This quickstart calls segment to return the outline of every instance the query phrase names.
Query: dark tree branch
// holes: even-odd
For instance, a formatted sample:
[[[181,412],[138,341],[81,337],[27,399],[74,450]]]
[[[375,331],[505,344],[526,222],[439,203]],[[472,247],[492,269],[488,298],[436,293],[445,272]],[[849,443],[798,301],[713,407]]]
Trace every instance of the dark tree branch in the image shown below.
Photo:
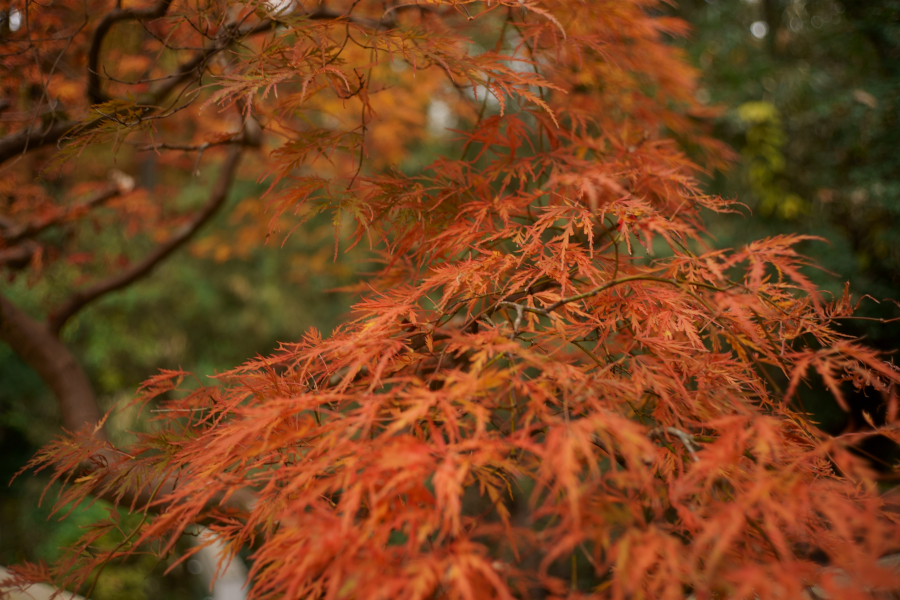
[[[0,226],[0,237],[9,245],[14,245],[28,238],[32,238],[43,231],[62,222],[72,215],[87,211],[104,203],[114,197],[131,190],[134,185],[133,179],[122,173],[118,173],[118,180],[98,191],[88,198],[71,206],[65,208],[53,215],[26,223],[4,227]]]
[[[271,31],[279,22],[275,19],[264,19],[255,25],[226,30],[226,34],[219,38],[209,47],[199,52],[170,76],[160,78],[161,84],[149,93],[144,105],[157,105],[178,87],[204,69],[210,58],[224,50],[235,40]],[[42,129],[27,128],[0,139],[0,164],[29,151],[60,142],[69,133],[75,130],[86,132],[105,122],[108,117],[101,117],[87,122],[75,120],[58,121]],[[94,35],[89,58],[89,93],[96,104],[106,100],[100,89],[101,76],[96,67],[103,38],[114,23],[126,19],[162,17],[172,0],[162,0],[156,7],[142,11],[116,9],[104,18]],[[386,19],[379,21],[335,13],[324,9],[320,9],[306,15],[312,20],[344,20],[375,30],[385,30],[393,27],[393,21]],[[147,107],[145,113],[155,112],[154,108]],[[100,31],[105,22],[105,31]]]
[[[104,428],[98,426],[102,416],[99,409],[94,391],[85,373],[71,352],[47,326],[29,317],[5,297],[0,294],[0,337],[36,372],[55,395],[59,403],[64,427],[73,433],[88,427],[93,428],[93,434],[102,448],[75,462],[74,467],[80,464],[87,470],[104,469],[106,473],[92,482],[94,494],[113,503],[145,508],[159,513],[165,506],[148,506],[154,497],[159,498],[175,490],[177,480],[173,477],[149,479],[127,493],[121,493],[116,486],[120,470],[126,468],[129,457],[108,444]],[[221,494],[211,499],[210,506],[222,505],[236,510],[246,510],[256,499],[251,489],[237,490],[226,502]]]
[[[235,172],[243,150],[242,146],[234,146],[229,149],[218,178],[205,205],[189,222],[185,224],[167,241],[160,245],[142,260],[124,271],[97,283],[90,287],[74,294],[58,309],[52,313],[48,321],[49,330],[57,335],[68,320],[89,303],[113,291],[120,289],[149,274],[159,263],[189,240],[218,210],[224,203],[233,182]]]
[[[171,5],[172,0],[162,0],[153,7],[141,10],[116,8],[104,16],[94,32],[88,58],[88,85],[87,92],[89,100],[96,105],[110,100],[101,89],[100,77],[98,67],[102,45],[106,36],[114,24],[122,21],[129,20],[157,19],[165,15]]]
[[[71,470],[79,465],[91,471],[101,469],[102,475],[91,481],[92,493],[109,501],[157,511],[164,510],[165,506],[149,506],[150,502],[173,491],[178,479],[155,477],[141,482],[124,493],[119,486],[121,473],[129,468],[128,461],[133,459],[106,443],[106,433],[100,423],[101,413],[89,380],[76,359],[59,338],[59,330],[66,320],[91,301],[133,282],[150,273],[156,265],[191,238],[223,205],[234,180],[235,172],[245,146],[259,147],[261,140],[261,130],[253,119],[247,119],[238,138],[241,144],[231,146],[205,206],[169,240],[158,247],[140,263],[75,295],[44,324],[37,322],[0,294],[0,336],[41,378],[58,399],[65,428],[74,432],[91,426],[98,444],[93,451],[66,465],[55,465],[57,469]],[[211,499],[210,505],[220,505],[244,511],[256,500],[252,490],[239,490],[226,500],[221,494]]]
[[[0,164],[15,157],[48,145],[57,143],[64,139],[66,135],[76,130],[81,134],[97,127],[109,119],[105,117],[100,117],[87,122],[76,120],[57,121],[42,129],[27,128],[0,139]],[[144,104],[153,106],[161,102],[180,85],[194,76],[205,67],[210,58],[228,47],[235,39],[268,31],[272,28],[273,22],[265,21],[255,26],[234,31],[230,34],[221,38],[208,48],[198,53],[187,62],[180,66],[174,74],[150,92]],[[157,109],[148,106],[144,111],[143,117]]]
[[[14,270],[26,268],[31,262],[35,254],[41,250],[41,246],[32,240],[26,240],[12,247],[0,250],[0,265]]]
[[[84,371],[69,350],[47,326],[34,320],[4,297],[0,295],[0,336],[40,377],[59,400],[64,427],[72,431],[80,430],[86,425],[95,425],[101,417],[92,387]]]
[[[78,126],[78,122],[73,120],[54,121],[49,127],[37,129],[30,128],[8,135],[0,140],[0,164],[18,155],[23,155],[28,151],[59,142],[66,134]]]

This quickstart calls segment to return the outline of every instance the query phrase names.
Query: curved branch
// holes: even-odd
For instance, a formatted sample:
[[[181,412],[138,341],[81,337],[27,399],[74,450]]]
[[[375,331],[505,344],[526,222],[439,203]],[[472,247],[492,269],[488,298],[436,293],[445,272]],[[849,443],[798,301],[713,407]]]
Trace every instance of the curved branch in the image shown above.
[[[115,23],[127,20],[156,19],[165,15],[171,5],[172,0],[161,0],[156,6],[141,10],[117,8],[106,14],[94,31],[88,58],[88,85],[87,92],[89,100],[95,104],[99,104],[110,100],[101,90],[100,78],[98,66],[102,44],[109,31]]]
[[[36,254],[42,250],[41,246],[32,240],[26,240],[14,246],[0,250],[0,266],[16,270],[22,269],[29,265],[33,261]]]
[[[39,375],[41,379],[52,391],[59,401],[64,426],[71,431],[81,430],[85,425],[93,425],[100,421],[101,416],[91,384],[78,362],[68,349],[47,326],[34,320],[0,294],[0,337]],[[103,437],[102,429],[96,435]]]
[[[95,128],[107,121],[107,117],[100,117],[89,121],[77,120],[58,121],[43,129],[27,128],[0,139],[0,164],[15,157],[48,145],[58,143],[74,130],[83,133]],[[199,52],[191,59],[179,67],[174,74],[152,90],[143,102],[148,107],[141,116],[153,111],[149,106],[156,105],[199,70],[203,69],[210,58],[228,47],[235,39],[268,31],[272,28],[274,22],[266,21],[256,26],[238,30],[231,35],[222,38],[208,48]]]
[[[52,313],[48,321],[49,330],[57,335],[66,322],[86,305],[108,293],[122,288],[147,275],[164,259],[190,239],[218,210],[224,203],[233,182],[235,172],[243,150],[242,146],[235,146],[229,149],[217,180],[204,207],[189,222],[184,225],[168,240],[160,245],[142,260],[124,271],[97,283],[90,287],[74,294],[62,306]]]
[[[9,135],[0,140],[0,164],[16,156],[47,145],[57,143],[70,131],[78,126],[78,122],[73,120],[53,122],[49,127],[40,129],[28,128]]]
[[[208,48],[198,52],[195,56],[179,67],[175,73],[161,80],[161,84],[150,92],[144,105],[156,105],[199,70],[203,69],[210,58],[227,48],[234,40],[271,31],[279,22],[273,19],[264,19],[255,25],[239,28],[220,38]],[[73,120],[55,122],[45,129],[36,130],[30,127],[0,139],[0,164],[29,151],[60,142],[69,133],[77,128],[79,132],[86,132],[107,121],[105,116],[87,122]],[[321,9],[306,16],[313,20],[348,20],[359,25],[382,30],[390,28],[390,24],[336,13]],[[164,0],[154,8],[143,11],[114,11],[109,15],[129,13],[136,16],[118,16],[104,27],[108,30],[114,22],[128,18],[149,18],[158,12],[164,3],[167,8],[171,1]],[[98,94],[91,99],[96,103],[101,103],[105,100],[100,89],[100,74],[96,68],[96,64],[89,62],[89,94]],[[97,62],[103,35],[99,25],[91,46],[91,56]]]

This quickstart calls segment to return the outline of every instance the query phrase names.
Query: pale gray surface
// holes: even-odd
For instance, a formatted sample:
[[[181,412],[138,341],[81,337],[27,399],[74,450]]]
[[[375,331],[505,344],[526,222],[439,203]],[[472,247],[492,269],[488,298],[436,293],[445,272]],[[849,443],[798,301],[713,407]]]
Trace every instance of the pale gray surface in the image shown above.
[[[231,561],[221,566],[221,570],[213,583],[211,597],[215,600],[246,600],[247,569],[240,557],[234,557]],[[195,539],[199,542],[211,541],[210,545],[204,547],[195,555],[201,567],[197,575],[204,581],[205,589],[209,590],[211,581],[219,566],[220,559],[225,553],[225,547],[209,530],[202,528],[199,534]]]
[[[41,584],[34,584],[22,591],[0,586],[0,597],[4,600],[49,600],[57,590],[49,585]],[[82,597],[68,592],[64,592],[55,597],[61,600],[84,600]],[[0,583],[11,575],[4,567],[0,567]]]

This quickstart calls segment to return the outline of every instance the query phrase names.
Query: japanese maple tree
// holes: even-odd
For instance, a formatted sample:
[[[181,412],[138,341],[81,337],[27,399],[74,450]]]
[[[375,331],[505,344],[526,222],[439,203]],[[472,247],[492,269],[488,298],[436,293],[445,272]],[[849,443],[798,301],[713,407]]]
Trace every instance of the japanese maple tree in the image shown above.
[[[76,292],[41,324],[4,299],[0,333],[55,389],[71,431],[44,449],[32,464],[67,482],[59,505],[99,495],[145,516],[112,550],[93,543],[119,522],[98,522],[60,564],[18,567],[19,581],[49,580],[90,593],[90,583],[106,562],[144,551],[165,555],[181,535],[201,524],[252,561],[250,591],[253,598],[802,598],[866,598],[900,587],[900,576],[883,560],[900,546],[895,497],[851,447],[867,435],[897,439],[899,371],[887,360],[834,329],[855,310],[848,291],[840,300],[823,296],[810,281],[795,236],[776,237],[731,252],[708,248],[700,213],[731,210],[730,202],[704,194],[697,178],[732,156],[701,127],[710,112],[694,101],[697,75],[666,40],[687,33],[683,22],[665,16],[654,0],[575,0],[232,2],[162,0],[152,6],[97,0],[58,0],[15,8],[24,25],[8,35],[3,94],[22,108],[0,142],[0,158],[11,161],[41,153],[54,169],[88,169],[98,155],[126,147],[178,154],[166,167],[188,173],[223,152],[207,205],[190,218],[166,219],[159,200],[116,182],[77,202],[61,203],[42,187],[24,181],[3,224],[3,260],[40,276],[42,230],[104,210],[163,240],[145,259]],[[323,212],[334,215],[336,247],[364,244],[379,265],[356,289],[361,297],[347,323],[328,335],[316,331],[218,376],[212,385],[180,393],[184,372],[164,372],[146,381],[135,402],[154,404],[154,428],[126,449],[111,445],[87,385],[57,337],[68,319],[91,300],[136,281],[183,243],[222,205],[243,154],[253,154],[252,175],[270,183],[263,225],[274,240],[297,234],[304,220]],[[884,397],[883,424],[831,438],[817,429],[798,401],[798,389],[818,377],[844,407],[847,385]],[[459,119],[454,152],[419,168],[410,157],[430,134],[427,113],[436,106]],[[347,222],[354,228],[348,242],[339,235]]]

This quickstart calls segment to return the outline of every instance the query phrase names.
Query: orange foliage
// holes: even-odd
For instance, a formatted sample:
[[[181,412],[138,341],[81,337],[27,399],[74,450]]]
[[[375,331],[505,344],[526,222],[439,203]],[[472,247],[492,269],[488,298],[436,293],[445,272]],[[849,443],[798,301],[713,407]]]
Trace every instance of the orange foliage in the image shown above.
[[[835,332],[834,320],[852,315],[849,297],[829,303],[807,278],[795,235],[764,240],[735,251],[711,250],[704,245],[701,210],[727,211],[730,203],[703,193],[696,176],[730,160],[730,153],[696,126],[706,115],[693,99],[697,75],[665,40],[685,33],[685,24],[659,15],[655,0],[438,0],[412,3],[330,0],[299,3],[276,15],[268,4],[175,3],[168,16],[145,26],[173,47],[210,47],[230,28],[243,28],[242,41],[212,60],[193,107],[160,120],[157,134],[199,144],[228,120],[189,121],[233,105],[264,127],[268,154],[256,173],[270,180],[268,220],[278,229],[324,211],[354,225],[351,242],[371,246],[383,267],[366,281],[351,320],[327,337],[317,332],[219,376],[217,385],[178,396],[181,373],[164,373],[145,384],[138,401],[160,407],[156,431],[70,482],[64,500],[133,490],[163,473],[177,482],[152,500],[156,511],[115,550],[89,549],[90,539],[50,570],[22,570],[25,575],[71,584],[115,557],[148,550],[164,554],[193,523],[204,523],[236,551],[251,548],[253,598],[686,598],[800,598],[811,585],[836,598],[865,598],[900,581],[876,562],[900,546],[895,500],[878,490],[875,474],[849,448],[863,436],[882,435],[897,439],[897,369],[864,346]],[[795,391],[815,371],[843,404],[847,385],[885,396],[888,423],[856,434],[830,438],[796,408]],[[418,170],[402,164],[429,133],[426,113],[437,99],[457,114],[460,151]],[[34,462],[64,478],[98,448],[89,431],[49,445]],[[75,136],[66,151],[124,134],[109,123]],[[239,509],[224,500],[248,488],[257,500]],[[124,97],[125,84],[103,82],[113,97]],[[133,74],[145,64],[133,56],[120,67]],[[91,0],[90,20],[112,6]],[[135,119],[142,108],[108,107]],[[170,63],[191,49],[162,52]],[[686,143],[698,152],[699,166],[682,149]],[[89,539],[116,525],[108,522],[90,531]]]

